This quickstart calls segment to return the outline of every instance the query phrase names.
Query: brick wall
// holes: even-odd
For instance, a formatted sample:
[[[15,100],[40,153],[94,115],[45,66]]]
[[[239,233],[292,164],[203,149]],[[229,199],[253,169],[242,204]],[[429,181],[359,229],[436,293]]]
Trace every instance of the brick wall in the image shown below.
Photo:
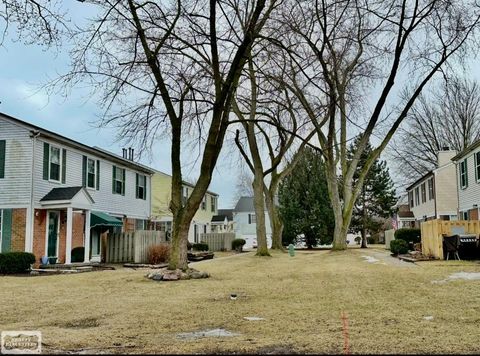
[[[477,208],[469,210],[469,220],[479,220],[478,211],[478,209]]]
[[[12,225],[11,248],[12,252],[16,251],[21,252],[25,251],[25,245],[26,223],[26,219],[27,209],[13,209],[12,214]]]
[[[33,253],[35,254],[36,260],[38,263],[41,257],[45,255],[45,249],[46,227],[46,211],[42,210],[36,209],[34,215]]]

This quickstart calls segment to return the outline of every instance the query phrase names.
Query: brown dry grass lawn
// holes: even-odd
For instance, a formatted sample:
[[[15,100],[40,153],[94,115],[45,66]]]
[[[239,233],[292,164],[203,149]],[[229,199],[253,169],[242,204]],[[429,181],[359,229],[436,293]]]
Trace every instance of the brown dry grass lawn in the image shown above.
[[[54,352],[81,351],[92,353],[206,353],[239,352],[244,353],[291,352],[342,353],[344,342],[341,317],[342,311],[348,316],[350,353],[480,353],[480,281],[454,281],[436,284],[431,281],[444,279],[454,272],[480,272],[480,264],[473,262],[427,262],[407,267],[398,264],[387,255],[377,263],[366,263],[361,256],[374,253],[379,258],[383,251],[352,249],[345,252],[298,252],[294,259],[285,254],[276,254],[271,258],[257,258],[252,253],[200,262],[195,268],[210,272],[212,277],[206,280],[171,282],[154,282],[144,278],[146,271],[121,270],[41,277],[0,277],[0,330],[39,330],[43,332],[44,351]],[[179,339],[176,334],[215,328],[223,328],[241,335],[229,338],[205,338],[194,341]],[[265,321],[246,321],[245,316],[261,316]],[[230,300],[229,293],[238,293],[238,300]],[[424,316],[434,316],[433,321],[424,320]]]

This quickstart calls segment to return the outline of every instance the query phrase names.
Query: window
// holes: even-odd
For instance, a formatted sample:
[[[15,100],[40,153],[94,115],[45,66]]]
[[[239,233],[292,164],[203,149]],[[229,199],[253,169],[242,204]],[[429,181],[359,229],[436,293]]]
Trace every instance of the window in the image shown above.
[[[462,189],[463,189],[467,188],[468,184],[467,167],[467,158],[460,163],[460,184]]]
[[[463,213],[462,211],[462,220],[468,220],[469,218],[469,216],[468,211],[464,211]]]
[[[4,178],[5,176],[5,171],[6,153],[6,140],[0,140],[0,179]]]
[[[136,198],[146,200],[147,181],[147,177],[144,175],[137,174],[136,177]]]
[[[49,173],[49,179],[55,181],[60,182],[61,170],[61,151],[59,148],[51,146],[50,149]]]
[[[113,193],[116,194],[125,195],[125,169],[120,168],[115,166],[113,166]]]
[[[423,183],[421,186],[422,203],[425,203],[426,201],[426,183]]]
[[[182,200],[184,205],[185,205],[188,198],[188,187],[183,187]]]
[[[433,178],[432,178],[428,180],[428,192],[429,200],[433,200],[434,198],[434,183]]]
[[[248,223],[251,224],[256,224],[256,215],[254,214],[248,214]]]
[[[414,206],[414,195],[413,191],[411,191],[408,193],[409,197],[410,208],[413,208]]]
[[[136,231],[141,230],[147,230],[146,225],[147,225],[147,221],[142,219],[136,219],[136,224],[135,229]]]
[[[420,205],[420,200],[419,187],[418,187],[416,188],[415,189],[415,204],[416,206]]]
[[[88,158],[87,161],[87,170],[86,175],[87,173],[86,179],[87,187],[95,189],[96,187],[96,164],[95,160]]]
[[[206,196],[204,196],[201,203],[201,208],[202,210],[206,210],[207,206],[207,200]]]
[[[211,212],[216,212],[216,200],[217,198],[212,196],[211,199]]]
[[[479,182],[480,182],[480,151],[474,154],[475,159],[475,163],[476,181]],[[1,155],[1,151],[0,153]],[[1,170],[1,166],[0,168]]]

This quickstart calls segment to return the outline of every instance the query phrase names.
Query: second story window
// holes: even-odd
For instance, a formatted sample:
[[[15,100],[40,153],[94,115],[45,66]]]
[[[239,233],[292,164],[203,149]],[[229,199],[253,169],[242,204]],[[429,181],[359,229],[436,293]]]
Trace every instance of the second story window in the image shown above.
[[[256,224],[256,215],[254,214],[248,214],[248,223],[251,224]]]
[[[418,187],[416,188],[415,189],[415,204],[416,206],[420,205],[420,200],[419,187]]]
[[[87,175],[86,180],[88,189],[89,188],[95,188],[96,182],[96,167],[95,160],[88,158],[87,161]]]
[[[6,140],[0,140],[0,179],[5,177],[5,171],[6,153]]]
[[[146,200],[147,183],[147,179],[145,175],[136,174],[136,198]]]
[[[113,166],[113,184],[112,188],[113,190],[113,194],[125,195],[125,169],[119,168],[120,167]]]
[[[425,203],[426,201],[426,183],[423,183],[421,186],[422,203]]]
[[[414,204],[413,191],[411,191],[408,193],[409,199],[410,208],[413,208],[414,206]]]
[[[207,206],[207,200],[205,195],[202,200],[201,207],[202,210],[206,210]]]
[[[475,160],[475,166],[476,178],[477,182],[480,182],[480,151],[474,154]]]
[[[428,192],[429,200],[433,200],[434,198],[434,183],[433,178],[432,178],[428,180]]]
[[[212,196],[211,199],[211,212],[216,212],[216,200],[217,198]]]
[[[460,183],[461,188],[463,189],[467,188],[468,184],[467,167],[467,159],[466,159],[461,162],[459,167]]]
[[[50,149],[49,173],[49,178],[50,180],[59,182],[60,181],[61,169],[61,151],[58,147],[51,146]]]

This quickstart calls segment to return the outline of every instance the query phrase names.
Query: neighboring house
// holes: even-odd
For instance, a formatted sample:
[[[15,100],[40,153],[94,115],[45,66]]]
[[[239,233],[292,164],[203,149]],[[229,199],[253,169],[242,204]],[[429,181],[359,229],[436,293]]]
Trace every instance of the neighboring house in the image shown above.
[[[394,229],[407,228],[415,228],[415,217],[413,213],[410,209],[408,198],[408,194],[407,194],[400,197],[398,201],[394,207],[395,211],[396,211],[393,217],[391,222]]]
[[[221,233],[234,232],[233,209],[218,209],[218,215],[213,216],[211,222],[211,232],[217,233]]]
[[[456,171],[456,176],[458,196],[458,215],[460,220],[479,220],[480,192],[480,139],[451,159],[455,163]]]
[[[241,197],[233,210],[233,215],[234,227],[236,235],[236,238],[240,238],[245,239],[246,243],[244,248],[252,248],[257,247],[256,226],[256,216],[254,206],[253,197]],[[271,238],[272,234],[268,212],[266,209],[265,214],[267,238],[267,244],[270,249],[272,243]]]
[[[152,178],[152,215],[151,217],[155,230],[164,231],[168,237],[171,236],[173,216],[169,208],[171,199],[171,188],[172,176],[156,170]],[[188,240],[193,243],[200,242],[200,234],[211,232],[211,227],[212,217],[218,214],[218,194],[208,191],[205,196],[191,223],[189,231]],[[183,201],[186,201],[192,192],[194,187],[191,183],[183,182],[182,195],[183,193]]]
[[[456,172],[456,168],[451,159],[456,155],[456,151],[445,150],[438,152],[438,159],[437,168],[429,172],[407,188],[410,210],[414,215],[417,227],[419,227],[420,222],[433,219],[452,220],[457,220],[457,201],[458,197],[457,193]]]
[[[103,150],[85,145],[65,137],[4,114],[0,115],[0,252],[17,251],[33,252],[38,262],[42,256],[55,257],[59,263],[71,263],[71,248],[85,246],[85,262],[100,261],[101,251],[100,235],[107,230],[133,231],[137,229],[144,229],[150,214],[150,176],[153,172],[149,168]]]

